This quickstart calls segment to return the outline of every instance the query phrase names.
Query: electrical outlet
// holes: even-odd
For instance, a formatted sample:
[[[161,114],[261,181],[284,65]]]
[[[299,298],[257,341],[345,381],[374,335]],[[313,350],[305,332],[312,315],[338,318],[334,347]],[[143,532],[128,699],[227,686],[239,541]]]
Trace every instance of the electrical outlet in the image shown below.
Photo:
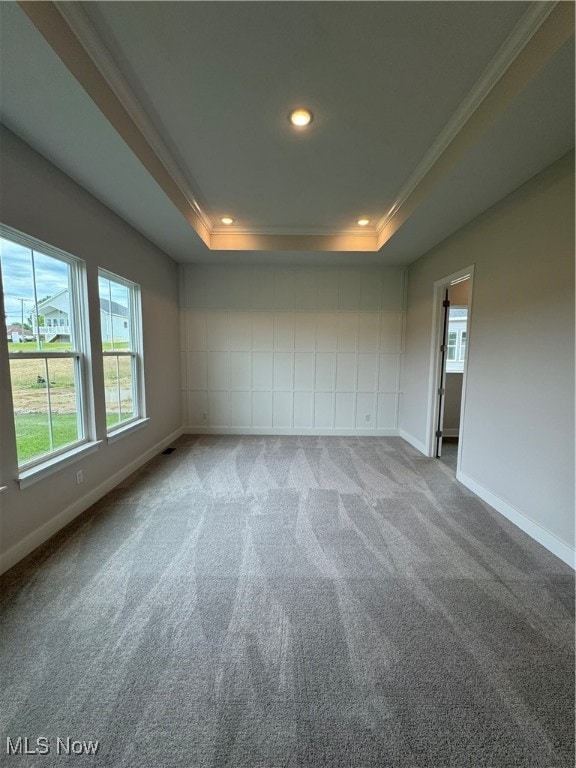
[[[370,415],[365,415],[365,421],[368,422],[370,421]]]
[[[207,420],[207,413],[203,413],[202,416],[203,421],[206,422]]]
[[[83,470],[78,470],[76,474],[76,481],[78,485],[83,483],[84,480],[83,475]]]

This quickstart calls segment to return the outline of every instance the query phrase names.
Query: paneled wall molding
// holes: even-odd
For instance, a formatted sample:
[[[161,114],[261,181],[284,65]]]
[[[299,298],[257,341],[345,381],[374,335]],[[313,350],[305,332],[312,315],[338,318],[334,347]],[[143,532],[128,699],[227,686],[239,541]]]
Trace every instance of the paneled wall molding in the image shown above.
[[[402,269],[359,270],[334,268],[298,269],[257,267],[237,268],[190,266],[182,269],[182,386],[185,426],[195,431],[242,432],[249,434],[397,434],[400,363],[402,348],[404,277]]]

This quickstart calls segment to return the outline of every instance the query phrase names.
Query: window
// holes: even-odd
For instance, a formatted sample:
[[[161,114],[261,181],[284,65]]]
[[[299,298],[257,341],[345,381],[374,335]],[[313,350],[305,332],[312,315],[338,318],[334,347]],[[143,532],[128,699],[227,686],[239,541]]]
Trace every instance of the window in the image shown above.
[[[467,320],[468,310],[464,307],[451,307],[449,311],[448,326],[446,371],[450,373],[463,372],[466,357],[467,335]]]
[[[144,418],[143,377],[142,364],[140,290],[138,285],[100,269],[99,274],[99,298],[107,426],[109,434],[134,421]]]
[[[20,469],[32,468],[87,441],[87,423],[85,377],[87,342],[85,315],[85,278],[83,262],[54,248],[3,226],[0,230],[0,267],[3,287],[6,327],[19,327],[20,334],[11,333],[8,342],[12,393],[18,461]],[[48,315],[62,313],[67,325],[61,329]]]
[[[459,361],[464,362],[465,358],[466,346],[466,338],[467,334],[466,331],[462,331],[460,337],[459,358],[458,356]]]
[[[458,335],[456,331],[449,331],[448,335],[447,356],[447,360],[452,361],[456,360],[457,339]]]

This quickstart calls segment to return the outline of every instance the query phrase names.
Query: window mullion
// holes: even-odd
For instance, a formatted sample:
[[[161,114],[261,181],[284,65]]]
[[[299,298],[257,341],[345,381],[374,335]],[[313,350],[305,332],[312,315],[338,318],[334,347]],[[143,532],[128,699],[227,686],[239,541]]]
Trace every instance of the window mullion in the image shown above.
[[[116,366],[117,388],[118,404],[119,422],[123,421],[122,420],[121,397],[120,376],[119,361],[119,357],[117,354],[116,359]]]
[[[45,368],[45,376],[48,412],[48,423],[49,431],[50,451],[52,452],[54,449],[54,438],[53,434],[52,411],[51,404],[50,381],[48,362],[48,358],[44,358]]]

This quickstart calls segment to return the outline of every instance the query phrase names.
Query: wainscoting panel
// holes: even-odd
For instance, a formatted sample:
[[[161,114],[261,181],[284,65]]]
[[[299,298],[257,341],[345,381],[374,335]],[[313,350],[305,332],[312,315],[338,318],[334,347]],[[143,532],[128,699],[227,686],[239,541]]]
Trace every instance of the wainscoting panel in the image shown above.
[[[396,268],[375,269],[239,267],[188,265],[183,267],[182,344],[182,383],[186,428],[221,433],[223,429],[291,433],[395,434],[398,424],[399,375],[402,351],[404,271]]]

